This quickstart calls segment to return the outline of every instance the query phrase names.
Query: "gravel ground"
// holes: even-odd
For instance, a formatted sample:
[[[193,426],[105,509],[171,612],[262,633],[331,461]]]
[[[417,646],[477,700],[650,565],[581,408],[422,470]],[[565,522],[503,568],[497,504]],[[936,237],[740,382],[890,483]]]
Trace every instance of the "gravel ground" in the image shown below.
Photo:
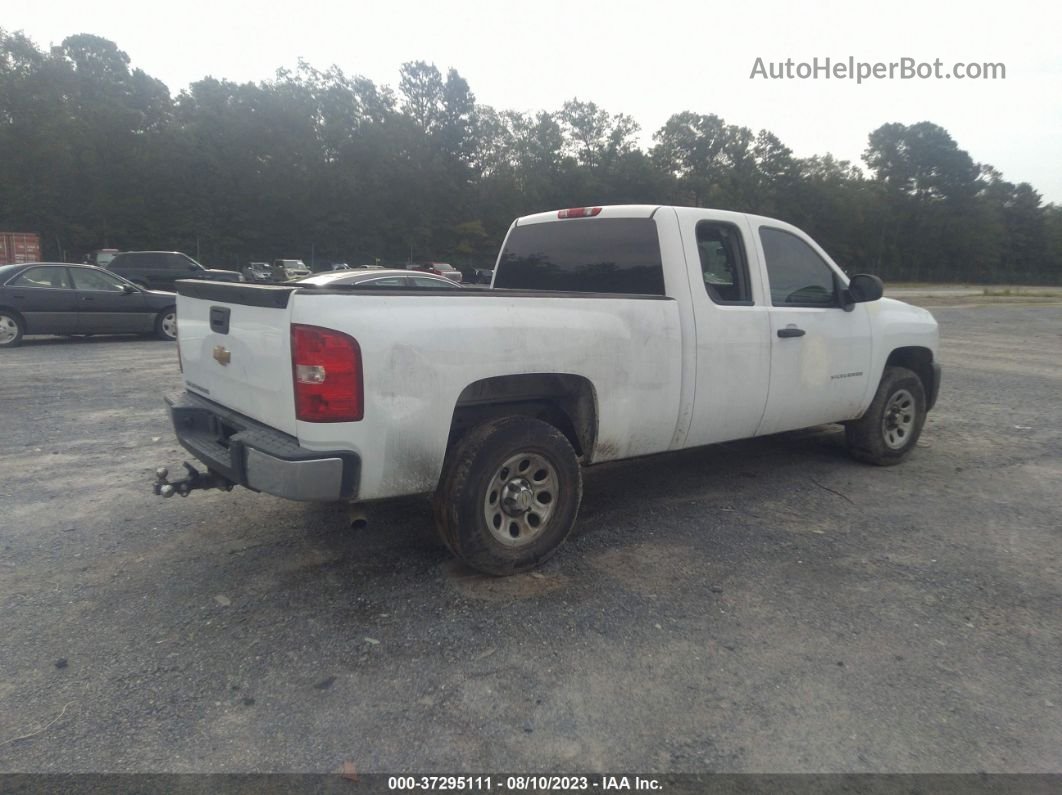
[[[591,469],[576,535],[541,572],[504,579],[482,577],[454,563],[434,535],[428,501],[419,497],[374,506],[367,529],[354,530],[346,507],[303,505],[241,490],[162,500],[149,491],[154,466],[182,461],[159,396],[179,386],[174,346],[145,340],[36,338],[0,355],[0,772],[328,772],[350,762],[361,771],[1062,772],[1062,408],[1062,307],[984,306],[940,309],[945,385],[916,454],[902,467],[878,470],[848,460],[838,428],[831,427]]]

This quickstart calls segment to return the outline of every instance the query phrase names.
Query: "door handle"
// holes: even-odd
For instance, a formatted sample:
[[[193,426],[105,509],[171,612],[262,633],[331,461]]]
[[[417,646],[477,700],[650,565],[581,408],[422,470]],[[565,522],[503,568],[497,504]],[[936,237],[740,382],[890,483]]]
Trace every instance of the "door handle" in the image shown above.
[[[777,336],[781,338],[792,338],[804,336],[806,332],[802,329],[793,326],[777,330]]]

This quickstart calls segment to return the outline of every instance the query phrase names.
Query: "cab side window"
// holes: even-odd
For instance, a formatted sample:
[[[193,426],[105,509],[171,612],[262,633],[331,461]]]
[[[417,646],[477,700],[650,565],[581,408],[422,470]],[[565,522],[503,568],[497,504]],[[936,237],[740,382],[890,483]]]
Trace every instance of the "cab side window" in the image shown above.
[[[769,227],[760,227],[760,236],[764,251],[773,306],[833,307],[838,305],[837,294],[837,281],[833,270],[806,242],[789,232]]]
[[[696,237],[703,281],[706,292],[714,303],[728,305],[753,305],[745,249],[740,231],[730,223],[700,221],[696,227]]]

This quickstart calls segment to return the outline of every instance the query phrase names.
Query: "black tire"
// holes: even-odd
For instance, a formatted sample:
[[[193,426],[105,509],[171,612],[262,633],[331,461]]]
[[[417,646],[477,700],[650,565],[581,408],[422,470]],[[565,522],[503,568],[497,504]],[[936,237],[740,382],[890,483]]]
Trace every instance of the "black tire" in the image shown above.
[[[21,344],[24,334],[24,327],[21,318],[15,312],[0,309],[0,348],[12,348],[17,347]]]
[[[921,379],[911,370],[901,367],[886,367],[875,397],[863,417],[846,425],[846,438],[850,454],[858,460],[880,466],[895,465],[904,460],[914,448],[923,428],[926,416],[926,397]]]
[[[489,575],[509,575],[534,568],[552,556],[568,536],[576,520],[582,494],[581,470],[575,452],[566,437],[554,426],[530,417],[514,416],[487,421],[471,430],[449,451],[433,504],[437,530],[447,547],[466,564]]]
[[[176,311],[176,307],[168,307],[160,312],[156,318],[155,329],[155,333],[158,338],[165,341],[175,341],[177,338]]]

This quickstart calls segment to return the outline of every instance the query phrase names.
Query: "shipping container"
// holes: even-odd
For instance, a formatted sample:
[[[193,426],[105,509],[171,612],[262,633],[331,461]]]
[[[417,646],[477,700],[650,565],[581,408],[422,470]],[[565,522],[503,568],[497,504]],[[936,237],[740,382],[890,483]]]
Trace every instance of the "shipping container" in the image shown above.
[[[40,261],[41,256],[40,249],[40,236],[35,233],[13,232],[0,232],[0,265],[11,264],[20,264]]]

